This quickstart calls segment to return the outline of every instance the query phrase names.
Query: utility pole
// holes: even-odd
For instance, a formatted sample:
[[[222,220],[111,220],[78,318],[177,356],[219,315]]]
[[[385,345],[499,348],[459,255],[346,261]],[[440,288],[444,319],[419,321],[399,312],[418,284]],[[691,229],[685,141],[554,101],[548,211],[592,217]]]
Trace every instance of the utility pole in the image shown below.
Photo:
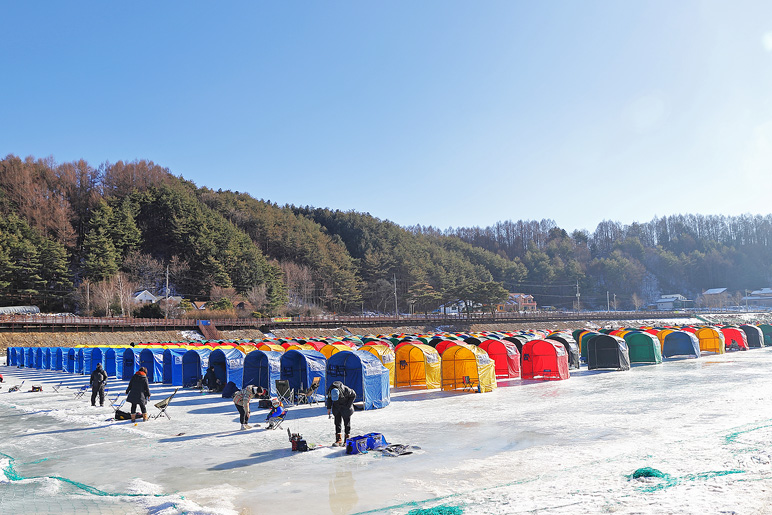
[[[745,292],[745,296],[746,312],[748,312],[749,311],[748,306],[748,291],[746,288]]]
[[[611,311],[610,310],[609,299],[609,292],[607,289],[607,312]]]
[[[395,311],[395,318],[399,318],[398,306],[397,289],[396,280],[396,276],[397,275],[393,274],[394,287],[394,291]]]
[[[165,303],[165,319],[168,319],[168,312],[169,290],[169,267],[167,264],[166,271],[166,277],[165,298],[166,296]]]
[[[577,278],[576,285],[576,306],[577,312],[580,311],[580,298],[579,283]]]
[[[617,310],[616,299],[616,295],[614,292],[613,297],[613,303],[615,308],[615,312]]]

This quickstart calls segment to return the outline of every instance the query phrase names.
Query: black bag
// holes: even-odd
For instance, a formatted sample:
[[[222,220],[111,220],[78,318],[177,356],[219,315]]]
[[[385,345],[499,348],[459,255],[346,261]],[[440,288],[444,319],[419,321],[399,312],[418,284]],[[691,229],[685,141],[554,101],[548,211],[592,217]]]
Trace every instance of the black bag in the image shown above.
[[[120,410],[116,410],[114,418],[116,419],[114,420],[130,420],[131,418],[131,414]]]
[[[258,408],[260,409],[264,409],[262,408],[268,409],[272,408],[272,402],[266,399],[262,399],[258,401]]]

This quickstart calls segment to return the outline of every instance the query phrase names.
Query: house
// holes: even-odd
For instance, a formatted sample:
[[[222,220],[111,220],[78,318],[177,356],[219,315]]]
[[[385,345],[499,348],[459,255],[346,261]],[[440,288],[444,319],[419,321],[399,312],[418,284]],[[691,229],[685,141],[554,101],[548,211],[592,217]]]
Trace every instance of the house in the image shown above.
[[[434,311],[434,313],[453,315],[466,314],[466,310],[467,308],[465,302],[461,301],[457,302],[439,306],[437,310]],[[483,306],[479,304],[473,304],[470,306],[472,311],[477,311]]]
[[[537,305],[532,295],[521,293],[509,293],[508,299],[502,304],[498,304],[496,307],[497,312],[533,311],[536,310]]]
[[[751,305],[759,307],[772,307],[772,288],[763,287],[762,289],[753,291],[748,295],[742,298],[742,302],[749,306]]]
[[[192,305],[194,309],[201,310],[202,310],[206,309],[206,301],[191,301],[191,305]]]
[[[706,290],[702,294],[702,305],[707,308],[722,308],[729,304],[730,296],[726,288],[714,288]]]
[[[656,302],[656,310],[668,310],[679,309],[689,306],[687,305],[693,302],[682,295],[678,294],[670,294],[666,295],[662,295]]]
[[[142,304],[150,304],[154,303],[159,299],[157,297],[147,290],[146,289],[139,292],[136,292],[133,297],[135,303]]]

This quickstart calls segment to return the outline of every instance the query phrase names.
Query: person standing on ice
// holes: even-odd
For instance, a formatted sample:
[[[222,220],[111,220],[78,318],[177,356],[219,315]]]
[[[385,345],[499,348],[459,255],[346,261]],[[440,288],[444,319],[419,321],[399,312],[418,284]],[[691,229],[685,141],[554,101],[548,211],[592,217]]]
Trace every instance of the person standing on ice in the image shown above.
[[[248,425],[248,422],[250,414],[250,404],[251,399],[259,395],[262,391],[260,387],[249,385],[236,392],[233,397],[233,401],[238,411],[240,416],[241,430],[251,429],[252,426]]]
[[[149,384],[147,377],[147,368],[141,367],[132,377],[128,385],[126,392],[127,398],[127,402],[131,403],[131,420],[135,423],[137,405],[139,405],[142,413],[143,421],[147,421],[148,417],[146,409],[146,403],[150,397]]]
[[[332,446],[343,446],[345,441],[350,437],[350,418],[354,411],[353,404],[356,397],[356,392],[339,381],[335,381],[330,386],[327,393],[325,402],[329,417],[331,413],[334,417],[336,441]],[[345,431],[345,439],[342,439],[341,432],[342,421]]]
[[[108,377],[103,368],[101,363],[97,363],[96,367],[92,372],[90,378],[90,385],[92,390],[91,401],[91,405],[95,406],[97,395],[99,396],[100,406],[104,406],[105,387]]]

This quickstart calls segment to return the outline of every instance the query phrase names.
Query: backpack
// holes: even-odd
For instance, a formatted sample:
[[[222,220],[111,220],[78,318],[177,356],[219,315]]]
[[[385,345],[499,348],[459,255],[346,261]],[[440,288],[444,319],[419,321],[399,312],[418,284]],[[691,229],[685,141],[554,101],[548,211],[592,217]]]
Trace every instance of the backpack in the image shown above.
[[[114,420],[130,420],[131,418],[131,414],[120,410],[116,410],[114,418],[116,419]]]

